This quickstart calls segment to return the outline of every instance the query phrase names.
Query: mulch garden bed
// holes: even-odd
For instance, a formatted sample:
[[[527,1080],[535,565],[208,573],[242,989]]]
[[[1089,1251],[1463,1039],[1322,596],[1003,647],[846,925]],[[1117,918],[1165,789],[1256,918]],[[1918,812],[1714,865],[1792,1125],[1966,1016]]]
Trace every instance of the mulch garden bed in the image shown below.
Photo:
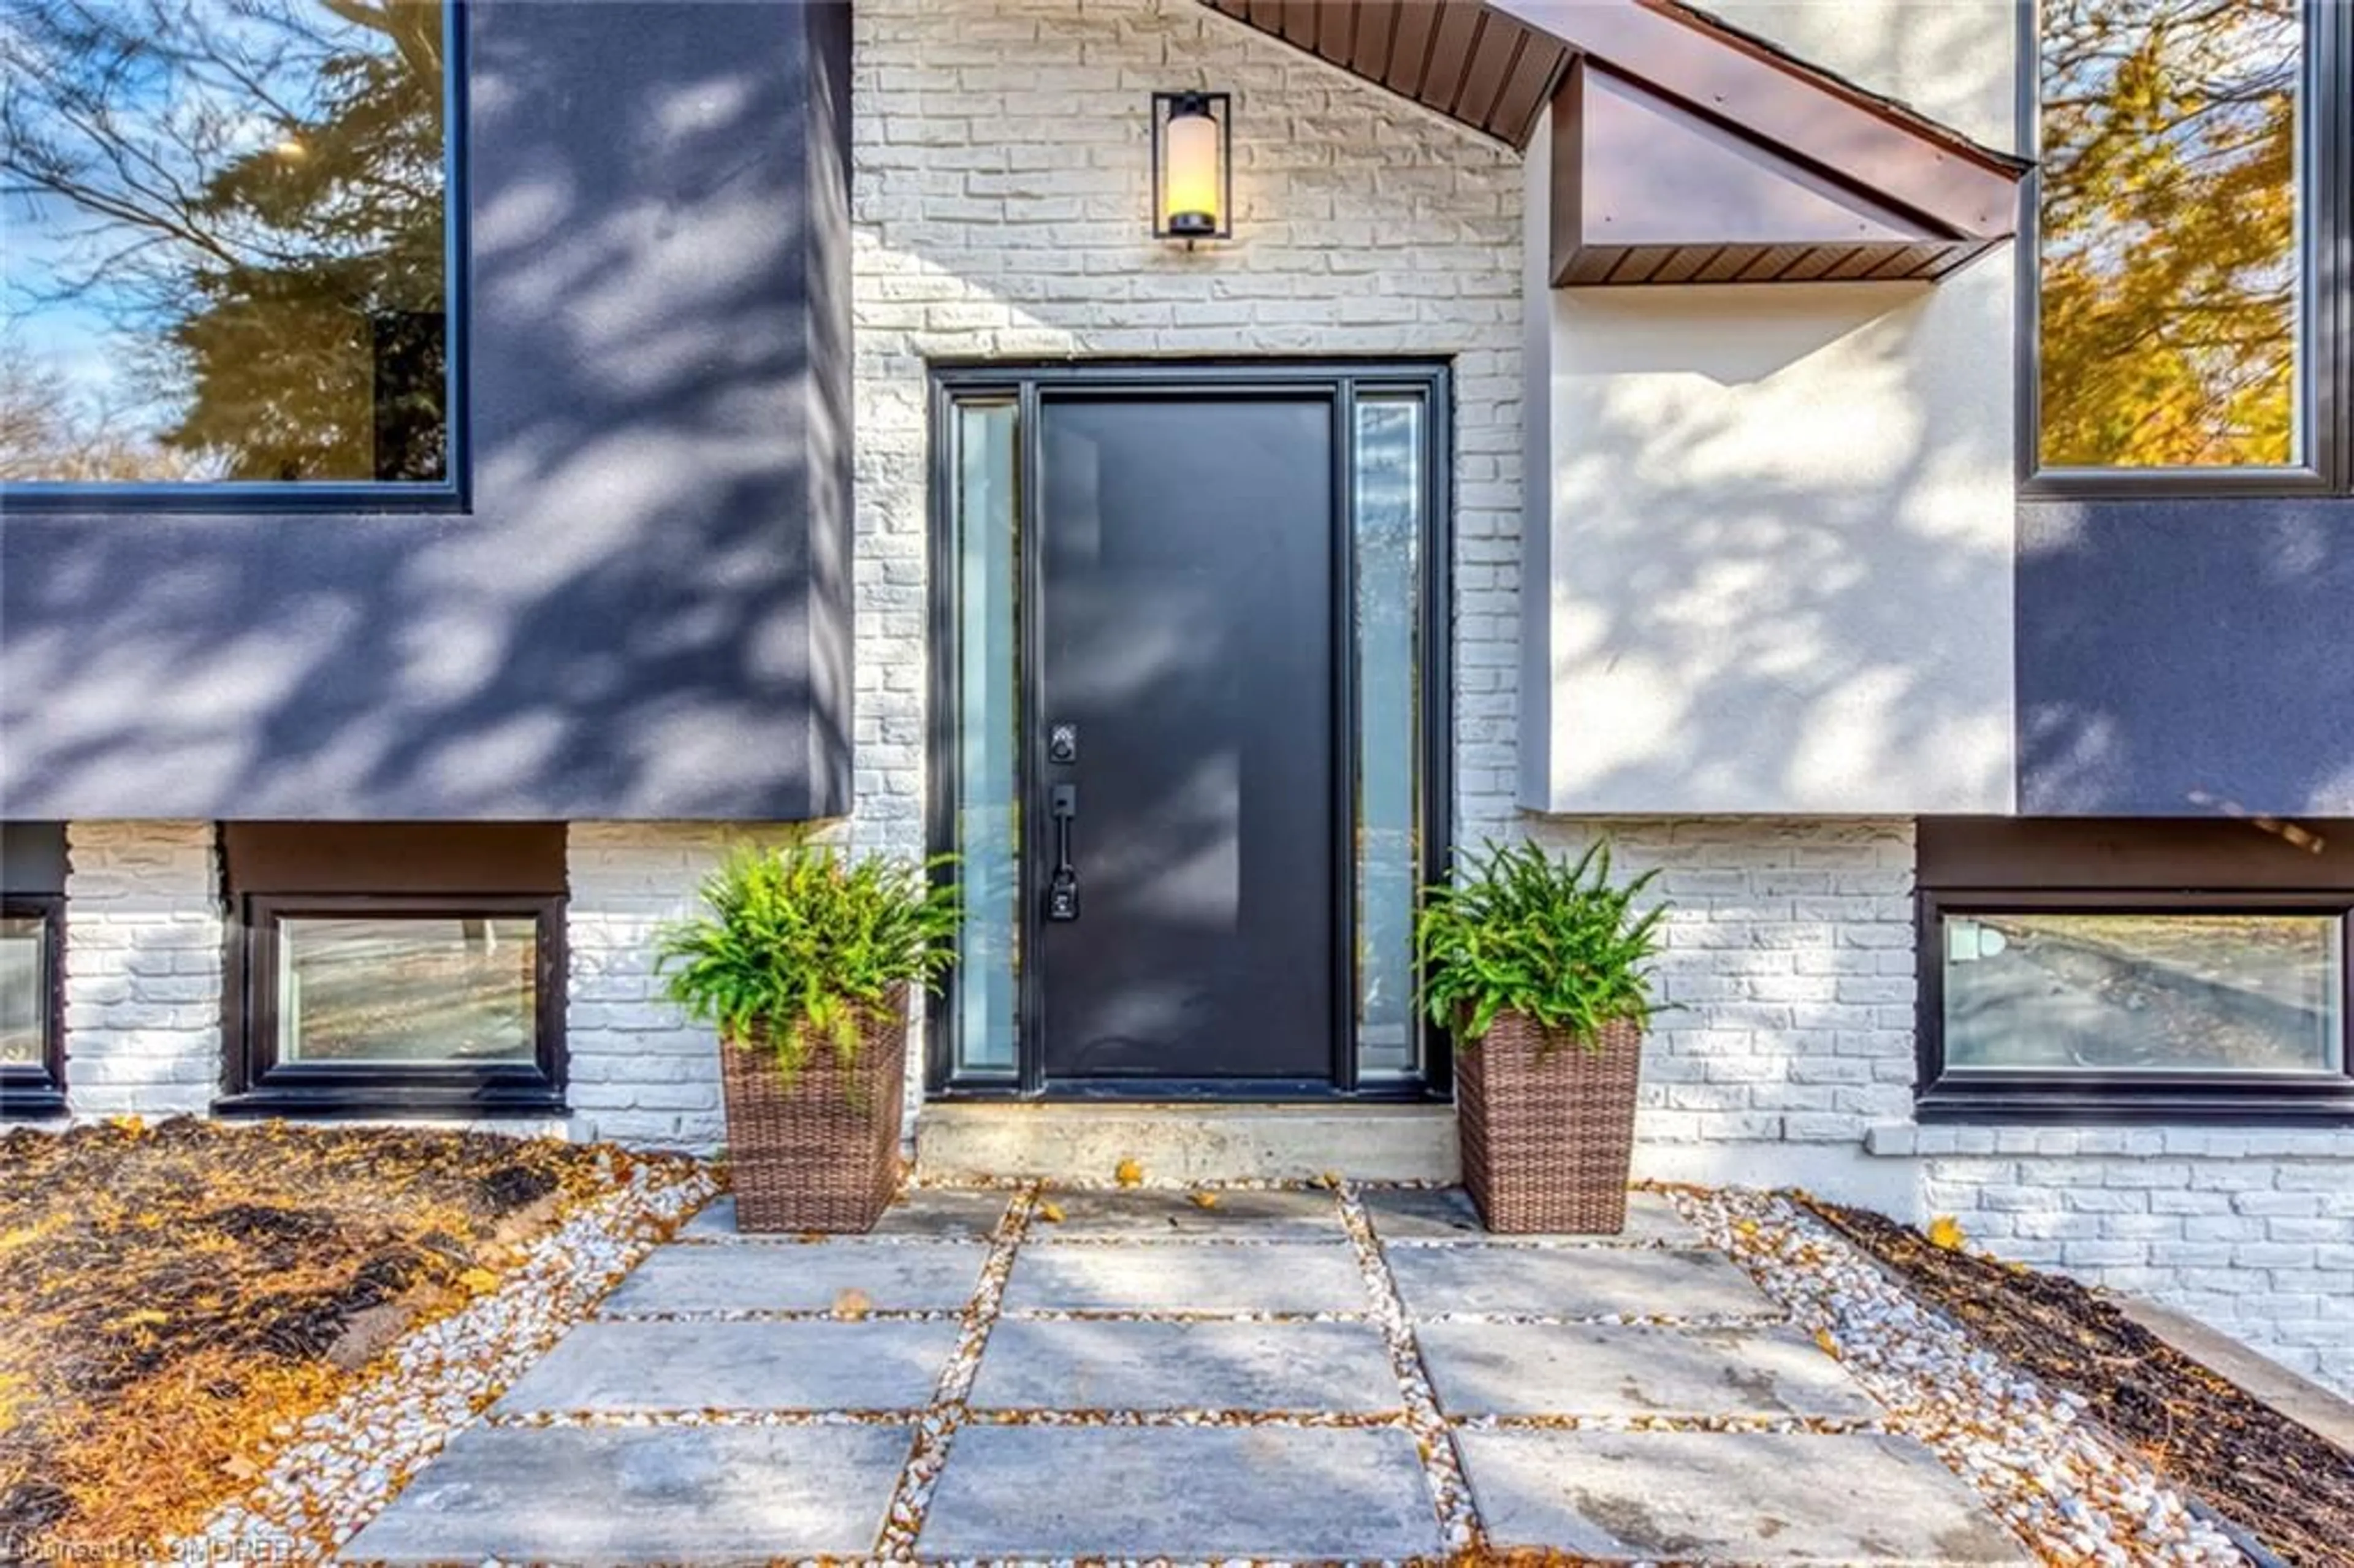
[[[2354,1562],[2354,1457],[2158,1339],[2111,1301],[2071,1280],[1937,1245],[1922,1234],[1877,1213],[1810,1200],[1811,1210],[1902,1279],[1907,1288],[1967,1327],[1986,1344],[2052,1387],[2087,1401],[2087,1414],[2169,1479],[2259,1538],[2264,1547],[2297,1568],[2344,1568]]]
[[[609,1147],[414,1128],[322,1128],[175,1120],[149,1127],[132,1119],[48,1134],[21,1129],[0,1137],[0,1559],[43,1540],[161,1542],[244,1488],[302,1417],[330,1404],[376,1353],[406,1330],[495,1287],[503,1269],[578,1203],[613,1189],[636,1158]]]

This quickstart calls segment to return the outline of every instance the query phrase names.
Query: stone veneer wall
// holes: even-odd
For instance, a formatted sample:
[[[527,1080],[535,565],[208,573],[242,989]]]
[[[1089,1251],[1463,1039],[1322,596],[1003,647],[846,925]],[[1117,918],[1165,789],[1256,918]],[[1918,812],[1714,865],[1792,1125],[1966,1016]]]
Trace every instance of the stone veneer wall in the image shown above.
[[[67,918],[63,957],[66,1071],[69,1111],[77,1117],[160,1116],[206,1110],[222,1083],[221,995],[224,941],[218,858],[211,822],[177,821],[88,821],[68,823]]]

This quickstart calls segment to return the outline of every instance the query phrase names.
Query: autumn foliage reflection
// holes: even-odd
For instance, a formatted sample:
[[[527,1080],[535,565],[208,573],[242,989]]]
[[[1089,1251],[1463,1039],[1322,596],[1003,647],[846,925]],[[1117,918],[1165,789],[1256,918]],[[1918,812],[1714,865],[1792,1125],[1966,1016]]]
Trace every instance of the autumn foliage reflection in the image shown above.
[[[2301,0],[2051,0],[2041,8],[2041,460],[2046,466],[2257,466],[2297,461],[2298,143],[2305,46]]]

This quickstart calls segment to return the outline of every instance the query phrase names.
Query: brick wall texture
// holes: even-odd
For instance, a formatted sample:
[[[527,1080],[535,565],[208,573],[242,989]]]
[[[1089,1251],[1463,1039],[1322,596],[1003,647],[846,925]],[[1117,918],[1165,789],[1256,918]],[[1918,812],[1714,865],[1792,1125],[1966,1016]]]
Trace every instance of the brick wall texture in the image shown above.
[[[928,360],[1196,355],[1418,356],[1448,359],[1455,367],[1458,810],[1473,827],[1497,831],[1512,819],[1521,482],[1521,167],[1509,151],[1188,0],[862,1],[856,8],[854,93],[857,464],[856,821],[861,839],[911,850],[922,844]],[[1191,252],[1150,238],[1149,92],[1191,87],[1232,91],[1237,238]]]
[[[1922,1157],[1923,1201],[1929,1213],[1955,1214],[1975,1243],[2003,1257],[2061,1271],[2174,1307],[2340,1392],[2354,1395],[2354,1132],[2178,1128],[1925,1128],[1909,1139]]]
[[[694,912],[699,883],[732,846],[755,830],[708,823],[576,822],[568,828],[567,927],[568,1089],[574,1136],[708,1151],[724,1143],[716,1039],[711,1030],[692,1023],[663,996],[656,970],[655,938],[662,924]]]
[[[213,824],[201,821],[79,821],[68,825],[67,930],[63,957],[66,1067],[69,1108],[76,1116],[163,1115],[204,1111],[220,1088],[223,1066],[221,999],[224,929]]]
[[[1910,1118],[1914,1075],[1914,849],[1910,820],[1723,819],[1536,820],[1532,835],[1567,854],[1606,837],[1617,874],[1656,874],[1652,890],[1670,906],[1657,973],[1668,1009],[1657,1016],[1647,1042],[1639,1137],[1648,1144],[1778,1142],[1856,1144],[1873,1123]]]

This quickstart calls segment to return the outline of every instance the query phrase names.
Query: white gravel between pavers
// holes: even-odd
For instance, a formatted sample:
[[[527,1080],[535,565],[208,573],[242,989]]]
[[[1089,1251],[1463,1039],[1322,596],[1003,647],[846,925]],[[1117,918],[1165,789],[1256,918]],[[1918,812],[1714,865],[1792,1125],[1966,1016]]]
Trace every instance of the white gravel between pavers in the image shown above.
[[[385,1506],[415,1472],[521,1374],[682,1220],[717,1194],[718,1184],[706,1170],[673,1177],[667,1169],[637,1164],[617,1189],[584,1205],[528,1249],[524,1259],[488,1294],[398,1340],[380,1367],[332,1406],[293,1425],[263,1475],[244,1498],[217,1510],[202,1529],[175,1544],[182,1562],[314,1561],[333,1554]]]
[[[959,1341],[936,1385],[931,1402],[918,1421],[911,1452],[887,1505],[877,1549],[878,1561],[911,1562],[955,1434],[967,1419],[969,1398],[991,1331],[999,1317],[1005,1286],[1040,1198],[1039,1183],[1019,1186],[991,1239],[991,1249],[973,1293],[962,1313],[963,1326]]]
[[[1448,1552],[1467,1552],[1478,1541],[1478,1516],[1459,1454],[1429,1379],[1394,1277],[1354,1187],[1344,1181],[1331,1181],[1346,1231],[1374,1308],[1374,1320],[1383,1336],[1405,1401],[1404,1424],[1414,1438]]]
[[[1728,1251],[1801,1328],[1816,1335],[1890,1411],[1888,1429],[1921,1439],[1977,1489],[2012,1528],[2053,1563],[2136,1568],[2142,1564],[2237,1568],[2245,1561],[2221,1532],[2190,1513],[2181,1496],[2152,1470],[2080,1419],[2081,1405],[1979,1344],[1961,1326],[1910,1295],[1860,1251],[1786,1196],[1729,1188],[1712,1192],[1671,1190],[1675,1203],[1712,1243]]]

